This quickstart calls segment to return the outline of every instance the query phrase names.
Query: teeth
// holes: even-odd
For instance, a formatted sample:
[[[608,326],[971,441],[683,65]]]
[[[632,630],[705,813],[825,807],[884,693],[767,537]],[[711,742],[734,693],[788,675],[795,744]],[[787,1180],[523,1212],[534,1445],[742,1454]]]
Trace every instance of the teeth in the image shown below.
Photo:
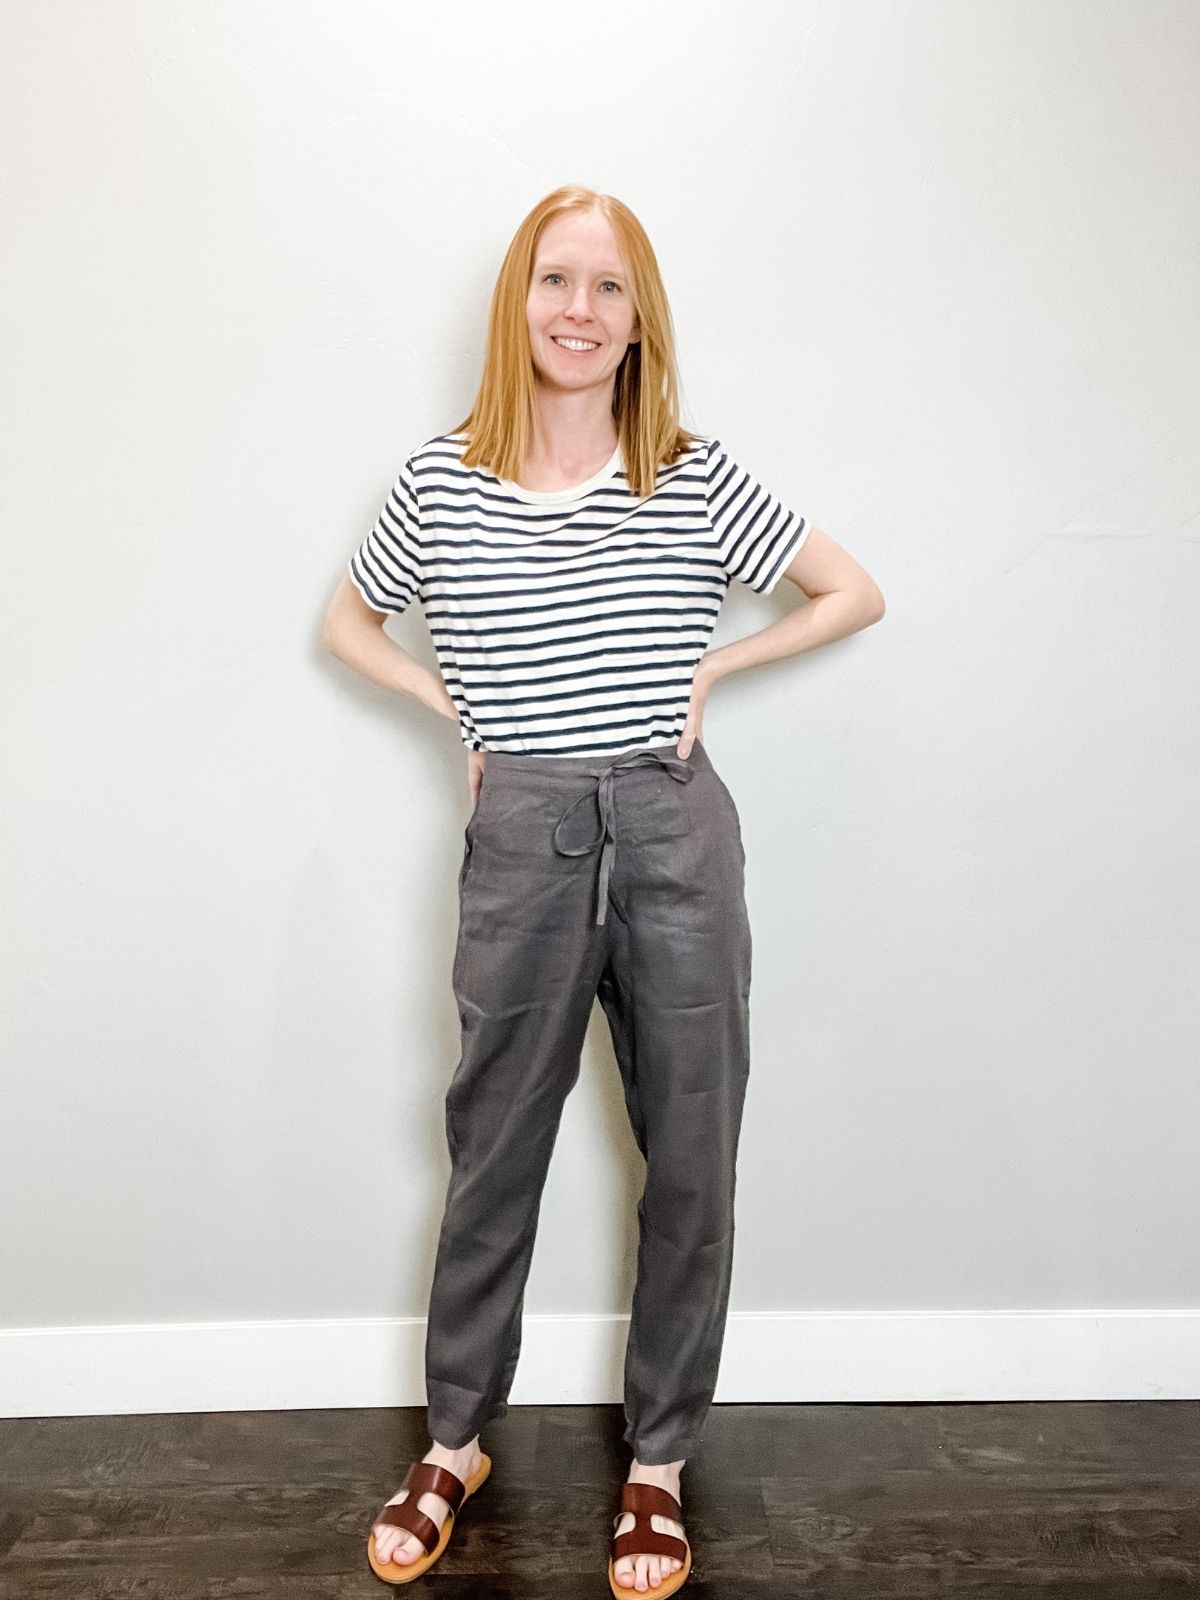
[[[585,350],[592,349],[597,347],[594,342],[555,338],[555,342],[566,348],[574,350]]]

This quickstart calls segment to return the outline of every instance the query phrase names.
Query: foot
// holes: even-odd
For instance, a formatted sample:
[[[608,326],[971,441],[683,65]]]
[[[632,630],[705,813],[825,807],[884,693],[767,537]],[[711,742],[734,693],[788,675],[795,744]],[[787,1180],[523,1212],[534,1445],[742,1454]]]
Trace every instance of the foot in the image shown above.
[[[614,1564],[614,1575],[618,1583],[629,1587],[632,1594],[655,1587],[683,1566],[681,1560],[654,1554],[638,1555],[623,1557]],[[680,1475],[684,1462],[680,1461],[664,1465],[640,1465],[635,1458],[626,1481],[653,1484],[665,1489],[681,1504]],[[685,1537],[685,1530],[679,1523],[654,1513],[649,1520],[654,1531]],[[614,1538],[634,1527],[636,1520],[632,1512],[623,1514],[614,1529]]]
[[[428,1554],[416,1536],[392,1525],[376,1524],[374,1528],[376,1557],[382,1565],[390,1560],[403,1567]],[[422,1460],[447,1469],[465,1483],[480,1468],[482,1457],[477,1436],[470,1444],[460,1450],[450,1450],[434,1442]],[[443,1497],[427,1491],[418,1499],[418,1509],[430,1517],[440,1530],[450,1509]],[[409,1493],[405,1490],[396,1494],[387,1504],[403,1503]]]

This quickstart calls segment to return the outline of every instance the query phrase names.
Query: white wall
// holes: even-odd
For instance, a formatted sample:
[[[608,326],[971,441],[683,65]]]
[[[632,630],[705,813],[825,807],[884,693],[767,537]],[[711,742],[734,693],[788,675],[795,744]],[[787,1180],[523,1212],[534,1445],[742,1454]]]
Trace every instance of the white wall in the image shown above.
[[[517,221],[551,187],[580,180],[624,198],[653,238],[677,322],[688,425],[714,434],[781,496],[850,549],[885,591],[885,622],[834,646],[723,681],[710,699],[705,741],[743,816],[755,951],[753,1062],[741,1150],[733,1318],[719,1399],[824,1398],[847,1315],[873,1334],[836,1397],[866,1396],[911,1314],[962,1313],[963,1342],[887,1391],[935,1399],[1008,1311],[1061,1313],[1005,1393],[1066,1392],[1061,1327],[1097,1360],[1092,1392],[1196,1392],[1196,1319],[1168,1371],[1146,1343],[1108,1362],[1090,1339],[1104,1311],[1193,1312],[1200,1302],[1196,1231],[1200,755],[1198,235],[1200,10],[1189,2],[610,4],[601,11],[531,5],[70,4],[6,9],[0,25],[4,307],[4,1076],[0,1328],[10,1329],[0,1404],[8,1413],[280,1403],[421,1403],[420,1337],[447,1174],[441,1101],[458,1056],[450,969],[467,790],[465,752],[451,723],[359,679],[320,647],[323,608],[411,447],[465,416],[477,383],[490,288]],[[617,1399],[641,1173],[599,1007],[547,1185],[526,1307],[533,1328],[513,1400]],[[731,593],[716,642],[765,627],[800,597],[786,583],[770,599]],[[242,1323],[271,1359],[230,1372],[213,1352]],[[207,1330],[211,1384],[170,1333],[181,1323]],[[389,630],[432,665],[417,607]],[[103,1350],[99,1377],[81,1378],[75,1356]],[[300,1347],[315,1331],[334,1340],[321,1361]]]

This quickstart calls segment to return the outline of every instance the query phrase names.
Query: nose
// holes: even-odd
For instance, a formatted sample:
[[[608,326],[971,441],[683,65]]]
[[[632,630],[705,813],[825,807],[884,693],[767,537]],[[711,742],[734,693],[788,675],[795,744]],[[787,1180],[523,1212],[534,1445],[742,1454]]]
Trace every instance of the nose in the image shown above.
[[[568,305],[568,315],[577,320],[591,321],[590,303],[587,286],[581,282]]]

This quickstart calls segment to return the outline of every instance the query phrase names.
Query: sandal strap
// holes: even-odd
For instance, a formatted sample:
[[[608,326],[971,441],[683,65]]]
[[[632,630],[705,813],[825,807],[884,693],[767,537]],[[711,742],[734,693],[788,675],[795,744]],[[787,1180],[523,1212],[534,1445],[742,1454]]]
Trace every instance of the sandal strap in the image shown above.
[[[466,1493],[465,1483],[446,1468],[427,1462],[419,1462],[411,1465],[401,1487],[409,1491],[409,1498],[416,1500],[422,1493],[431,1492],[446,1500],[452,1513],[457,1514]]]
[[[415,1536],[429,1555],[439,1539],[441,1531],[435,1521],[419,1509],[418,1502],[424,1493],[434,1493],[448,1502],[451,1516],[457,1513],[466,1492],[462,1480],[448,1470],[433,1463],[419,1462],[410,1466],[401,1488],[408,1492],[405,1501],[388,1503],[375,1519],[375,1523],[396,1527]]]
[[[649,1520],[653,1514],[683,1524],[682,1508],[678,1500],[660,1486],[628,1481],[621,1488],[620,1510],[614,1518],[615,1527],[625,1513],[633,1513],[635,1521],[632,1528],[613,1538],[613,1560],[640,1554],[650,1554],[664,1556],[684,1562],[688,1551],[687,1541],[677,1536],[655,1530]]]
[[[613,1545],[613,1560],[618,1561],[625,1557],[641,1554],[661,1555],[684,1562],[687,1556],[688,1547],[685,1541],[677,1536],[661,1533],[647,1525],[636,1526],[632,1529],[614,1538]]]
[[[683,1523],[683,1515],[681,1503],[661,1486],[635,1481],[627,1481],[621,1486],[620,1503],[620,1513],[630,1512],[647,1518],[653,1513],[677,1522]]]

